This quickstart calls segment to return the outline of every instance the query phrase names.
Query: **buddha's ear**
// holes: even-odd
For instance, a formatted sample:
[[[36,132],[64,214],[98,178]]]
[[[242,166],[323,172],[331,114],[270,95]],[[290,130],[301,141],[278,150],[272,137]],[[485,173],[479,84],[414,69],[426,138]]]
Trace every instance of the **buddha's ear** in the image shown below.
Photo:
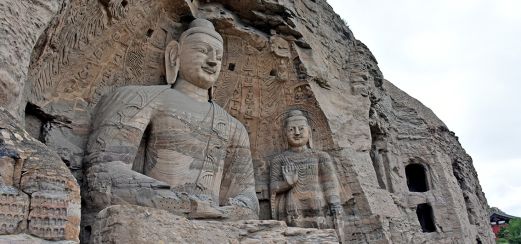
[[[308,143],[307,143],[309,148],[312,149],[313,149],[314,145],[313,146],[313,141],[312,130],[310,126],[308,126],[309,130],[309,138]]]
[[[175,83],[179,69],[179,43],[175,40],[170,42],[167,46],[165,50],[165,60],[166,76],[166,80],[168,84],[172,85]]]

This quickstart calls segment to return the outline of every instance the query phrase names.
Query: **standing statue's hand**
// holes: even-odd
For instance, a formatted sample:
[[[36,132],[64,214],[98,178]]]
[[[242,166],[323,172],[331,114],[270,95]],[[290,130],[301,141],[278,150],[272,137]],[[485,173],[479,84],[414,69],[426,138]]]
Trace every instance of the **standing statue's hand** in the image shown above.
[[[298,180],[298,175],[297,168],[294,164],[290,163],[292,164],[287,164],[287,165],[282,167],[283,174],[284,178],[288,184],[292,186],[296,184]]]
[[[333,203],[330,207],[331,211],[334,217],[335,216],[341,216],[343,212],[343,207],[338,203],[334,204]]]

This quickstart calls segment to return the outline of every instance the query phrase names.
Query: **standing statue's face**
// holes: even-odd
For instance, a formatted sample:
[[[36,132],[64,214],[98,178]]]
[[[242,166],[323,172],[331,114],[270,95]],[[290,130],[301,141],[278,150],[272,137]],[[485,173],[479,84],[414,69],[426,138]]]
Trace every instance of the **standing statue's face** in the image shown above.
[[[223,52],[223,43],[217,39],[209,35],[202,33],[196,33],[186,37],[181,44],[180,56],[179,77],[203,89],[209,89],[218,79],[221,67],[221,63]]]
[[[301,119],[299,120],[291,120],[287,122],[286,127],[286,132],[285,130],[287,140],[290,147],[299,147],[304,146],[308,143],[310,135],[310,128],[306,120]]]

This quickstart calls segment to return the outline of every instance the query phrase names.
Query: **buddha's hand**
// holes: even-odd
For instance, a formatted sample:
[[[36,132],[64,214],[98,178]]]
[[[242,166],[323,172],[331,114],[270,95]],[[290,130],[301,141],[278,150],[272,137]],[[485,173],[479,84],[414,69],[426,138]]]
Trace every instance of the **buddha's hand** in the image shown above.
[[[293,163],[289,163],[282,167],[282,170],[283,176],[286,181],[290,186],[294,186],[298,181],[298,170],[296,166]]]
[[[330,206],[331,212],[333,215],[334,216],[338,216],[342,215],[343,211],[343,210],[342,206],[338,203],[334,204],[333,204]]]

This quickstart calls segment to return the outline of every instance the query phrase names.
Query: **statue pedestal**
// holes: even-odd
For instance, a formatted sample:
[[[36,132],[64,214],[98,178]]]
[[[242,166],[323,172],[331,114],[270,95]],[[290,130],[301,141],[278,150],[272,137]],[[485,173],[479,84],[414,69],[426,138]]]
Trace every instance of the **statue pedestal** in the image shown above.
[[[224,243],[257,243],[261,242],[284,243],[339,243],[334,229],[320,229],[288,227],[283,221],[269,220],[245,220],[229,222],[221,221],[191,220],[173,214],[164,210],[130,205],[113,205],[102,210],[97,216],[92,228],[91,243],[98,243]]]
[[[27,234],[14,234],[12,235],[0,235],[0,243],[14,243],[35,244],[76,244],[79,242],[70,240],[54,241],[50,241],[43,239]]]

